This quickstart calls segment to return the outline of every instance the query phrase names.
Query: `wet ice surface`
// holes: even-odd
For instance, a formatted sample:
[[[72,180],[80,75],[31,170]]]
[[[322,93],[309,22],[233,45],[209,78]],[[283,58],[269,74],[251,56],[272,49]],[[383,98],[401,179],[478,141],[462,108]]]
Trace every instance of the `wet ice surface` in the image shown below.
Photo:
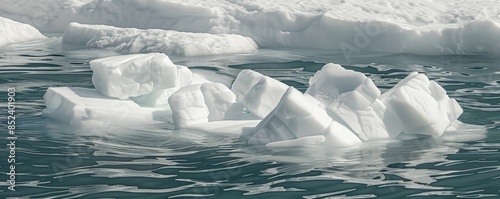
[[[137,197],[147,194],[151,196],[194,197],[228,197],[243,196],[259,198],[276,196],[283,197],[304,196],[309,198],[331,196],[354,197],[391,196],[395,197],[414,196],[498,196],[500,139],[498,126],[500,119],[497,113],[500,109],[498,71],[499,60],[485,56],[421,56],[370,54],[351,57],[350,62],[341,54],[326,54],[313,51],[288,51],[280,49],[261,49],[256,54],[189,58],[172,57],[173,62],[208,74],[216,72],[234,79],[241,69],[252,69],[304,91],[308,85],[308,79],[327,62],[339,63],[350,69],[365,73],[384,93],[413,71],[423,73],[443,87],[451,97],[455,98],[465,111],[459,119],[464,122],[479,125],[487,129],[486,134],[471,133],[478,129],[464,129],[456,134],[435,139],[421,139],[405,141],[389,141],[371,142],[345,149],[335,149],[320,147],[296,147],[290,148],[276,147],[270,150],[245,146],[236,135],[226,132],[216,135],[193,130],[175,130],[171,122],[142,127],[99,126],[89,129],[75,128],[41,117],[41,110],[45,108],[42,96],[48,87],[63,86],[92,88],[89,60],[118,54],[110,51],[94,50],[61,51],[60,37],[14,45],[0,49],[0,87],[3,91],[12,86],[16,88],[18,135],[18,193],[2,191],[5,196],[28,196],[41,198],[58,196],[66,198],[89,197]],[[5,154],[7,149],[2,148],[0,153]]]

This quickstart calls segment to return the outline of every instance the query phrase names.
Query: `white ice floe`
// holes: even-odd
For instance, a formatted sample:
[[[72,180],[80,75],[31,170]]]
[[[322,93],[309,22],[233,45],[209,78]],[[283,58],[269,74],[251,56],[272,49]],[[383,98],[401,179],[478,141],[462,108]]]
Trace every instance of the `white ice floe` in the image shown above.
[[[0,17],[0,47],[10,44],[22,42],[32,40],[38,39],[42,39],[47,38],[41,34],[38,30],[30,25],[14,21],[6,18]]]
[[[426,75],[413,72],[391,89],[379,97],[381,101],[400,118],[404,126],[404,134],[416,134],[437,136],[441,136],[445,131],[463,112],[462,109],[455,99],[449,98],[444,89],[434,81],[428,79]]]
[[[187,86],[180,89],[170,96],[169,100],[170,107],[172,111],[172,116],[174,123],[177,128],[185,128],[196,124],[205,123],[211,121],[217,121],[227,119],[234,119],[243,114],[243,108],[240,104],[236,103],[236,97],[234,93],[221,83],[205,83],[203,84],[199,84]]]
[[[94,89],[70,87],[49,87],[44,95],[44,100],[46,107],[43,111],[43,116],[55,119],[68,124],[77,126],[84,125],[99,125],[112,124],[135,125],[144,125],[168,121],[171,114],[168,110],[141,107],[131,100],[122,100],[105,96]]]
[[[388,138],[388,137],[395,138],[401,133],[403,127],[401,123],[394,113],[387,109],[385,105],[378,99],[381,93],[379,89],[374,84],[370,78],[367,78],[364,74],[352,70],[348,70],[339,65],[331,63],[327,64],[310,79],[310,86],[306,92],[320,101],[325,106],[328,113],[333,119],[350,128],[363,141]]]
[[[44,31],[62,33],[71,22],[91,24],[105,24],[118,27],[172,30],[186,32],[221,34],[237,34],[252,38],[261,47],[278,47],[334,50],[343,52],[347,57],[356,53],[366,52],[407,53],[431,55],[456,54],[500,54],[500,9],[500,2],[492,0],[479,1],[457,0],[453,1],[443,0],[424,0],[420,1],[408,0],[375,0],[371,1],[353,0],[338,1],[324,0],[314,0],[307,4],[300,0],[285,1],[273,0],[236,1],[220,0],[205,1],[201,0],[168,0],[129,1],[117,0],[34,0],[30,1],[11,1],[0,6],[0,16],[6,17],[32,25]],[[146,33],[137,39],[139,44],[156,33]],[[110,41],[102,39],[102,45]]]
[[[124,54],[158,52],[176,56],[195,56],[243,53],[251,53],[257,51],[257,45],[251,38],[233,34],[215,34],[203,33],[181,32],[171,30],[149,29],[120,28],[102,25],[88,25],[75,23],[71,23],[66,29],[62,40],[63,44],[72,44],[81,45],[90,48],[100,48],[113,50]]]
[[[96,89],[103,94],[110,97],[116,97],[122,99],[144,95],[156,90],[161,90],[178,87],[179,85],[179,78],[177,66],[173,64],[165,54],[157,53],[152,53],[148,54],[139,54],[115,56],[93,60],[89,63],[93,72],[92,81]]]

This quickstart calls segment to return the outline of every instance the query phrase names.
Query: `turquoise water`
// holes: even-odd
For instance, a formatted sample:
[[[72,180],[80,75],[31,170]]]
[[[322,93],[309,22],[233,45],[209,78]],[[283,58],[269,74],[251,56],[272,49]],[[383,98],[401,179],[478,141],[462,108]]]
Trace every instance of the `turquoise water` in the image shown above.
[[[0,48],[0,81],[2,128],[7,129],[7,89],[13,86],[16,90],[16,125],[17,129],[16,152],[16,192],[7,190],[7,131],[2,131],[0,152],[1,158],[1,197],[60,198],[234,198],[321,198],[325,197],[352,198],[425,198],[432,196],[437,198],[456,197],[474,198],[481,197],[499,198],[500,192],[500,58],[476,55],[464,56],[426,56],[370,54],[347,57],[341,54],[331,54],[315,51],[294,51],[279,49],[263,49],[253,55],[234,55],[214,57],[172,58],[175,63],[205,70],[217,71],[222,74],[234,77],[240,69],[251,68],[303,90],[307,87],[307,81],[324,63],[331,62],[339,63],[350,69],[365,73],[383,90],[387,90],[412,71],[418,71],[424,73],[444,87],[450,96],[455,97],[465,110],[460,120],[466,123],[477,125],[463,130],[459,134],[445,138],[373,142],[346,149],[315,147],[289,149],[282,151],[257,150],[248,147],[236,136],[224,136],[184,130],[174,130],[173,125],[168,123],[142,127],[122,127],[118,126],[96,127],[91,129],[75,128],[43,118],[40,114],[44,107],[43,95],[48,86],[65,86],[92,87],[89,60],[117,54],[109,51],[97,50],[61,50],[59,37],[42,41],[30,42]]]

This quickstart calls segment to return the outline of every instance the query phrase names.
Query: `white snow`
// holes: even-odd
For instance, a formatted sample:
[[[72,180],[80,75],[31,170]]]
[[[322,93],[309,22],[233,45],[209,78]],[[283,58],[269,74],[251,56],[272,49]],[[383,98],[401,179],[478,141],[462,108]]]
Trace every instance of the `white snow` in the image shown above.
[[[154,53],[148,54],[139,54],[115,56],[93,60],[89,63],[93,72],[92,81],[96,89],[103,94],[110,97],[116,97],[122,99],[126,99],[130,97],[140,96],[151,92],[155,90],[160,90],[172,88],[179,86],[177,67],[170,60],[165,54]]]
[[[43,111],[43,116],[52,118],[65,123],[76,126],[87,125],[121,124],[128,125],[144,125],[167,121],[171,114],[171,111],[152,108],[142,108],[131,100],[122,100],[105,96],[93,89],[70,87],[49,87],[43,97],[46,107]]]
[[[441,136],[445,131],[462,113],[462,109],[455,99],[449,98],[444,89],[435,82],[429,79],[423,74],[413,72],[387,92],[380,96],[380,100],[400,118],[404,127],[403,133],[408,134],[415,134],[437,136]]]
[[[0,17],[0,47],[10,44],[22,42],[32,40],[38,39],[42,39],[47,38],[41,34],[37,29],[27,24],[22,23],[18,22],[2,17]]]
[[[343,52],[348,57],[353,54],[364,52],[406,53],[430,55],[463,54],[500,54],[500,48],[500,2],[495,0],[474,1],[462,0],[449,1],[445,0],[376,0],[372,1],[352,0],[317,0],[305,2],[300,0],[283,1],[275,0],[258,0],[250,1],[228,0],[168,0],[127,1],[121,0],[34,0],[30,1],[5,1],[0,8],[0,16],[30,24],[44,32],[57,32],[62,33],[71,22],[90,24],[104,24],[118,27],[131,28],[172,30],[186,32],[221,34],[236,34],[252,38],[261,47],[276,47],[334,50]]]
[[[218,34],[198,33],[180,32],[171,30],[149,29],[119,28],[111,26],[99,25],[88,25],[75,23],[71,23],[66,29],[62,40],[63,44],[72,44],[81,45],[90,48],[101,48],[115,51],[126,54],[158,52],[176,56],[195,56],[243,53],[251,53],[257,51],[257,44],[250,38],[232,34]]]

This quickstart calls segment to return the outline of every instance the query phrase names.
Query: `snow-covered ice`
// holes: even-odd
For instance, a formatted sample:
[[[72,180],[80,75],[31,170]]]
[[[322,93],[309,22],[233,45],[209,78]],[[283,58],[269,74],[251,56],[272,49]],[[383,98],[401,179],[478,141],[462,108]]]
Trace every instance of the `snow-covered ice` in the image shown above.
[[[97,90],[103,94],[110,97],[116,97],[122,99],[144,95],[156,90],[162,90],[172,88],[179,86],[178,73],[177,65],[176,67],[165,54],[157,53],[151,53],[149,54],[139,54],[115,56],[92,60],[90,66],[93,72],[92,78],[92,82]]]
[[[251,53],[257,51],[257,44],[250,38],[232,34],[215,34],[201,33],[181,32],[170,30],[150,29],[120,28],[102,25],[88,25],[75,23],[71,23],[66,29],[62,40],[63,44],[72,44],[81,45],[90,48],[100,48],[112,50],[125,54],[158,52],[176,56],[195,56],[243,53]]]
[[[436,136],[441,136],[445,131],[463,112],[462,109],[455,99],[449,98],[444,89],[434,81],[428,79],[426,75],[413,72],[391,89],[380,96],[381,101],[400,118],[404,127],[403,133],[408,134],[418,134]]]
[[[131,100],[122,100],[105,96],[94,89],[70,87],[49,87],[43,97],[46,107],[43,111],[43,116],[52,118],[65,123],[76,126],[85,125],[123,124],[124,125],[143,125],[161,122],[167,122],[171,114],[168,110],[141,107]]]
[[[285,1],[271,0],[238,1],[230,0],[215,0],[211,1],[197,0],[159,0],[137,1],[109,0],[33,0],[31,1],[14,1],[4,2],[0,8],[0,16],[30,24],[44,32],[55,32],[62,33],[71,22],[90,24],[105,24],[118,27],[131,28],[171,30],[185,32],[221,34],[237,34],[251,38],[261,47],[277,47],[330,50],[341,51],[347,56],[363,52],[406,53],[432,55],[467,54],[500,54],[500,48],[500,2],[493,0],[476,1],[460,0],[453,1],[443,0],[424,0],[420,1],[408,0],[376,0],[372,1],[352,0],[333,1],[329,0],[316,0],[306,3],[300,0]]]
[[[47,38],[41,34],[38,30],[30,25],[11,20],[0,16],[0,47],[10,44],[15,43],[38,39],[42,39]]]

